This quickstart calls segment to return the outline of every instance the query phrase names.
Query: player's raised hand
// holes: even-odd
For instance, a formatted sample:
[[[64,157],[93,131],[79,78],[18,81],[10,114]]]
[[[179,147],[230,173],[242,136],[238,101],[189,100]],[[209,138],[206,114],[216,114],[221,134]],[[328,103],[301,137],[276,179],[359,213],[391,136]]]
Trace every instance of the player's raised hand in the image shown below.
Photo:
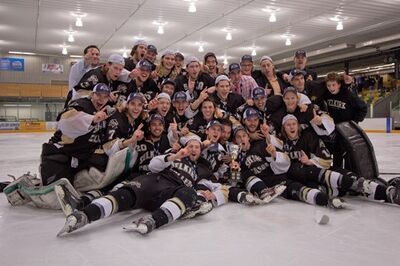
[[[181,159],[188,156],[190,153],[189,149],[186,147],[181,149],[175,154],[175,159]]]
[[[270,144],[268,144],[266,148],[266,151],[274,158],[276,158],[276,149],[274,145]]]
[[[169,128],[173,133],[174,135],[177,134],[178,129],[178,125],[175,118],[174,116],[173,121],[174,122],[170,123]]]
[[[322,124],[322,120],[321,116],[317,115],[316,111],[317,110],[313,109],[313,113],[314,117],[313,118],[310,122],[312,122],[317,125],[321,125]]]
[[[180,131],[182,137],[183,136],[184,136],[188,134],[189,133],[189,129],[187,125],[188,125],[188,122],[186,122],[183,127],[182,127]]]
[[[134,132],[132,136],[132,140],[135,141],[141,141],[144,137],[144,131],[142,130],[143,126],[142,122]]]
[[[301,151],[301,157],[299,159],[300,162],[305,165],[311,165],[312,163],[309,159],[305,152],[302,149]]]
[[[93,121],[94,123],[98,123],[108,118],[106,111],[107,106],[106,106],[103,108],[94,115]]]

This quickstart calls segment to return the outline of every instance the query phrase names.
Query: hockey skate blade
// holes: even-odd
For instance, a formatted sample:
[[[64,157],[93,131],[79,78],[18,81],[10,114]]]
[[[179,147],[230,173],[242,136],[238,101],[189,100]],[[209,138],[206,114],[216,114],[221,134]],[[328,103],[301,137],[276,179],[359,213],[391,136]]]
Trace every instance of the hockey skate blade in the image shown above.
[[[285,191],[286,187],[285,185],[277,185],[275,189],[276,190],[274,195],[266,197],[267,198],[262,199],[264,205],[265,204],[269,203],[273,200],[279,196]]]
[[[315,219],[316,223],[320,224],[321,225],[325,225],[329,223],[329,219],[330,220],[328,215],[321,213],[317,212],[315,215]]]
[[[140,224],[138,225],[134,223],[127,225],[122,228],[124,231],[129,232],[136,232],[140,234],[144,235],[148,233],[148,229],[146,225]]]

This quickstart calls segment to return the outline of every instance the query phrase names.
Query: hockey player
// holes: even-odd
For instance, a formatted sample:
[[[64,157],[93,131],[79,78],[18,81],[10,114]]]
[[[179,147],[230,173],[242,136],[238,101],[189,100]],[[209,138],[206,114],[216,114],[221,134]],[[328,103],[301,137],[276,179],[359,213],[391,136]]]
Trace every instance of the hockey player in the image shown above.
[[[197,211],[205,213],[211,210],[212,205],[206,202],[196,207],[197,195],[194,188],[200,180],[212,178],[212,174],[206,161],[200,157],[201,151],[201,140],[196,136],[192,136],[186,139],[185,147],[175,154],[160,155],[155,157],[150,161],[149,168],[152,173],[136,177],[135,179],[107,195],[97,199],[80,211],[76,211],[67,217],[65,225],[58,234],[58,236],[74,231],[90,223],[100,219],[105,218],[115,213],[128,210],[142,208],[152,212],[152,213],[136,220],[131,224],[123,228],[130,231],[136,231],[142,234],[146,234],[157,228],[170,223],[176,220],[188,211],[192,211],[195,206]]]
[[[242,74],[240,65],[237,63],[233,63],[229,65],[229,77],[231,81],[231,88],[232,92],[240,95],[246,100],[251,99],[252,97],[252,91],[258,86],[255,80],[250,76],[252,75],[244,75]]]
[[[284,140],[282,147],[284,151],[288,154],[291,160],[291,165],[288,171],[287,176],[291,179],[313,188],[323,188],[319,190],[327,193],[329,197],[328,206],[339,208],[343,207],[343,200],[334,197],[345,195],[349,191],[359,192],[371,199],[400,204],[398,200],[400,191],[398,187],[392,186],[385,186],[381,183],[374,180],[366,180],[345,169],[340,169],[330,170],[332,161],[328,150],[322,141],[315,135],[313,131],[302,131],[296,117],[290,114],[285,116],[282,123]]]
[[[136,65],[137,74],[134,77],[130,83],[131,88],[131,92],[138,92],[143,93],[147,101],[149,101],[153,99],[160,91],[153,79],[149,76],[152,70],[152,65],[148,60],[144,59],[139,61]]]
[[[195,57],[190,57],[187,61],[186,68],[187,74],[178,76],[176,80],[175,79],[176,85],[176,91],[182,91],[186,92],[191,100],[194,100],[198,98],[200,94],[203,90],[214,86],[214,80],[209,74],[201,72],[200,61]]]
[[[94,86],[91,96],[87,98],[81,98],[71,103],[68,108],[61,112],[58,118],[57,130],[52,138],[48,142],[43,144],[41,157],[40,172],[43,184],[46,185],[62,178],[66,178],[73,182],[74,176],[79,170],[93,166],[103,171],[107,162],[107,157],[101,149],[101,145],[103,144],[106,125],[107,114],[104,107],[109,99],[110,89],[106,84],[100,83]]]
[[[88,96],[91,91],[92,91],[94,86],[98,83],[102,83],[106,84],[111,88],[113,87],[113,83],[117,81],[121,74],[124,68],[124,58],[120,55],[116,54],[112,54],[108,59],[106,64],[93,69],[86,72],[78,83],[74,87],[75,93],[72,98],[72,100]],[[114,101],[117,99],[110,99]]]
[[[227,115],[235,115],[239,107],[245,103],[245,101],[241,95],[231,92],[231,81],[226,75],[221,75],[216,78],[215,83],[215,92],[210,95],[216,104],[218,108],[225,111]]]
[[[260,60],[261,74],[257,77],[255,79],[258,85],[261,87],[265,88],[268,97],[272,95],[282,95],[284,90],[287,86],[283,79],[276,75],[276,72],[274,64],[272,59],[268,56],[263,56]]]
[[[159,65],[156,68],[157,75],[156,80],[157,85],[161,88],[162,84],[163,84],[164,80],[169,79],[174,80],[178,77],[179,71],[178,73],[178,69],[175,68],[175,52],[167,49],[162,54],[161,61]]]
[[[161,84],[161,92],[167,93],[172,99],[173,94],[174,96],[176,84],[174,80],[170,78],[167,78],[163,80]]]
[[[131,51],[130,55],[131,57],[125,59],[125,69],[129,70],[127,71],[133,71],[131,70],[135,69],[136,65],[140,60],[144,59],[144,57],[147,51],[147,42],[143,40],[137,40],[134,45]]]
[[[135,149],[138,154],[136,162],[131,172],[130,178],[132,179],[137,176],[146,174],[151,171],[149,169],[149,164],[150,160],[156,156],[165,154],[166,151],[171,148],[169,141],[166,134],[164,130],[165,126],[165,122],[163,117],[159,114],[152,114],[148,120],[148,127],[145,138],[137,143]]]

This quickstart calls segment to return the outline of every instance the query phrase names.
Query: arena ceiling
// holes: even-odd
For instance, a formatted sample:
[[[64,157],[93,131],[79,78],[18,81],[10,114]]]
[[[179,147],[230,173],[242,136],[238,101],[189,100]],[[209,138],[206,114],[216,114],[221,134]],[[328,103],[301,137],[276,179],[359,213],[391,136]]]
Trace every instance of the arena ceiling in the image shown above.
[[[297,48],[305,48],[309,53],[310,61],[319,62],[347,55],[364,54],[374,50],[400,46],[400,16],[400,0],[341,0],[337,1],[325,0],[272,0],[268,1],[252,0],[133,0],[0,0],[0,52],[18,51],[42,54],[61,55],[63,44],[68,49],[68,55],[81,55],[83,47],[89,44],[97,44],[101,49],[102,57],[106,58],[109,54],[129,52],[136,39],[143,38],[150,44],[154,44],[160,51],[167,49],[179,50],[185,55],[193,55],[201,58],[209,50],[216,53],[221,64],[226,58],[229,63],[238,61],[243,54],[256,53],[255,59],[265,55],[271,56],[278,65],[285,66]],[[75,26],[76,18],[84,14],[82,27]],[[74,42],[68,42],[68,30],[73,32]],[[188,9],[190,5],[195,5],[197,12],[191,13]],[[158,33],[160,24],[163,24],[163,34]],[[344,30],[336,30],[341,21]],[[232,40],[227,40],[228,31],[232,36]],[[200,44],[205,51],[199,53]],[[270,22],[275,14],[276,22]],[[286,45],[290,38],[291,46]]]

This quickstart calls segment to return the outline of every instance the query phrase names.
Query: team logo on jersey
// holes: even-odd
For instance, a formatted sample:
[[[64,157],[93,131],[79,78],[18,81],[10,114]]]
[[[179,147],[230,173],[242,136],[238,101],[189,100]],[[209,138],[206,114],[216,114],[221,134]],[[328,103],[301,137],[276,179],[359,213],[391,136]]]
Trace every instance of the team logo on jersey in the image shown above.
[[[87,81],[92,83],[94,85],[98,83],[98,81],[99,81],[97,76],[95,75],[91,75],[87,80]]]
[[[117,91],[121,92],[119,93],[124,93],[124,95],[127,91],[127,87],[126,84],[121,84],[117,86]]]

